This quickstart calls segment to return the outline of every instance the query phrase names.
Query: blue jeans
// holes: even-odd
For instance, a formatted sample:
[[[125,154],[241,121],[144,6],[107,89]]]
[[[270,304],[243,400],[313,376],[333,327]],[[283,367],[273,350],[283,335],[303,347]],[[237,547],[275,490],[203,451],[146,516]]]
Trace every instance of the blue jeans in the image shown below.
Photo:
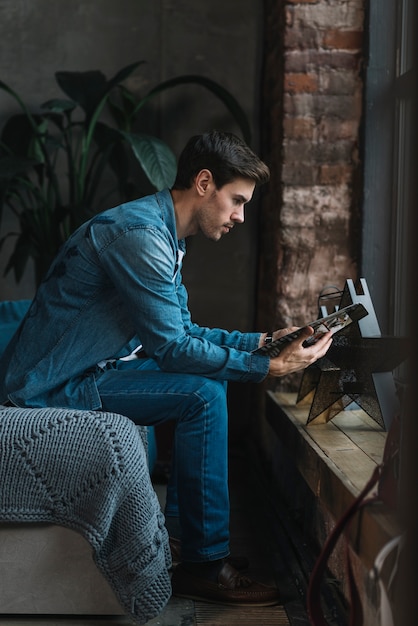
[[[151,426],[170,420],[175,420],[172,473],[167,491],[166,516],[179,516],[181,530],[182,560],[193,562],[208,561],[223,558],[229,554],[229,508],[227,443],[228,423],[226,392],[226,383],[197,375],[162,372],[153,359],[136,359],[131,361],[118,361],[107,365],[106,369],[97,373],[96,382],[104,410],[122,414],[133,420],[137,424]]]

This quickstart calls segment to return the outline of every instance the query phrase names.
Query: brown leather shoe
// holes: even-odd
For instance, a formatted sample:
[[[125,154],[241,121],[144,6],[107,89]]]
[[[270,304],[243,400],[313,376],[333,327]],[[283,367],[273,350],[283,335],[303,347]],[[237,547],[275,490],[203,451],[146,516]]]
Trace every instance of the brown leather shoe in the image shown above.
[[[265,585],[254,581],[247,577],[242,575],[229,564],[225,562],[219,574],[216,582],[189,573],[181,563],[174,569],[171,581],[173,594],[175,596],[213,603],[240,606],[270,606],[280,603],[279,593],[277,589]]]
[[[169,537],[169,543],[171,552],[172,562],[172,568],[176,567],[181,561],[181,543],[179,539],[171,537]],[[243,556],[231,556],[226,557],[226,561],[233,567],[237,570],[246,570],[249,566],[249,562],[247,558]]]

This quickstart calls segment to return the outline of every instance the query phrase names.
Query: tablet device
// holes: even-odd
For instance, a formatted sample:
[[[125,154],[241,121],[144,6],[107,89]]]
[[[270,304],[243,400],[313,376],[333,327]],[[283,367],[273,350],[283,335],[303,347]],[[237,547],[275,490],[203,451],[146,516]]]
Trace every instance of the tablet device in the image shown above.
[[[360,303],[355,303],[337,310],[323,318],[319,318],[305,326],[311,326],[314,330],[314,334],[304,341],[303,346],[307,347],[314,344],[323,334],[329,331],[333,334],[345,328],[351,323],[359,320],[369,314],[366,308]],[[268,355],[273,358],[277,356],[284,347],[284,346],[293,341],[299,336],[304,328],[300,328],[256,349],[252,353]]]

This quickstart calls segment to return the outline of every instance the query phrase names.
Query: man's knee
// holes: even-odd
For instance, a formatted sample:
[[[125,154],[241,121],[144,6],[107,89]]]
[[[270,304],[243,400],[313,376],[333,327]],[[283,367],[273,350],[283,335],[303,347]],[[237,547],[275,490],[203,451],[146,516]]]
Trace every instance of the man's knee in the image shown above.
[[[200,387],[196,390],[196,395],[206,404],[211,404],[209,405],[218,404],[226,404],[227,390],[227,383],[224,381],[220,381],[212,379],[204,378],[202,376],[202,383]]]

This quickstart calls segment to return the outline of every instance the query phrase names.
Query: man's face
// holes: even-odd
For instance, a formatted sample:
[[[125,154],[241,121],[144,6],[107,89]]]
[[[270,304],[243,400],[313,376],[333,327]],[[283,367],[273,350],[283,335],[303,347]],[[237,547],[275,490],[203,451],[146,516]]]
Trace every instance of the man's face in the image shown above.
[[[244,222],[244,206],[251,200],[254,190],[255,184],[252,180],[238,178],[233,181],[225,185],[221,189],[217,189],[212,181],[207,187],[206,191],[196,215],[198,230],[211,240],[217,241],[231,230],[235,224],[240,224]]]

